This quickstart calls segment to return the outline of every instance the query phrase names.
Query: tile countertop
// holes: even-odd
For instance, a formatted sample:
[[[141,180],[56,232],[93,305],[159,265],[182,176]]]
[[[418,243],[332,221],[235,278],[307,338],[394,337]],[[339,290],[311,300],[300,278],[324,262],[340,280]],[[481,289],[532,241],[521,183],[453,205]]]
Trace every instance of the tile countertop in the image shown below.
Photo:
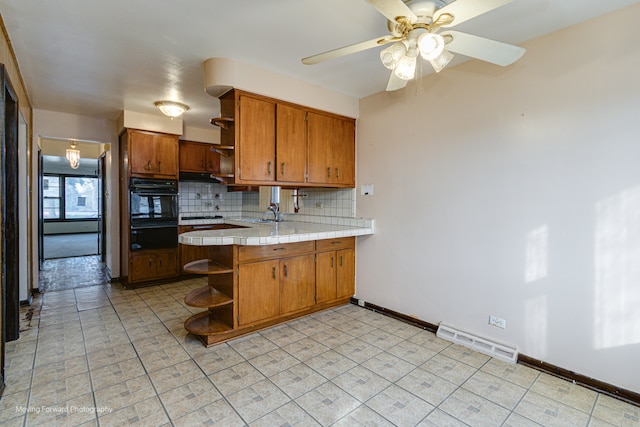
[[[373,231],[373,220],[365,220],[365,226],[340,225],[290,221],[262,223],[249,220],[227,220],[223,221],[228,224],[240,225],[247,228],[236,228],[213,230],[190,231],[179,235],[179,242],[183,244],[202,246],[225,245],[264,245],[288,243],[344,237],[371,235]]]

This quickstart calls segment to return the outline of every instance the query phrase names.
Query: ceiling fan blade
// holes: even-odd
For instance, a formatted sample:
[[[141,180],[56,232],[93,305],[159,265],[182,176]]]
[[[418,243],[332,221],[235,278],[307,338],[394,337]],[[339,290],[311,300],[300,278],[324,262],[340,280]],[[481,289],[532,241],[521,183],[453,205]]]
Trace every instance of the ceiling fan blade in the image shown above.
[[[450,22],[446,22],[441,27],[446,28],[454,26],[480,15],[495,9],[513,1],[514,0],[456,0],[451,3],[437,10],[433,17],[433,21],[436,22],[442,15],[447,14],[451,15],[454,19]]]
[[[389,20],[396,23],[396,17],[408,17],[413,22],[417,21],[417,17],[413,11],[401,0],[365,0],[370,4]]]
[[[303,64],[310,65],[340,57],[386,44],[400,39],[390,36],[384,36],[375,39],[346,46],[308,57],[302,59]]]
[[[450,51],[498,65],[507,66],[513,63],[523,56],[526,50],[524,48],[485,38],[456,31],[448,30],[440,33],[446,40],[450,38],[453,39],[446,44],[446,49]]]
[[[395,72],[392,71],[386,88],[386,91],[393,91],[398,90],[403,88],[407,85],[408,81],[400,78],[395,75]]]

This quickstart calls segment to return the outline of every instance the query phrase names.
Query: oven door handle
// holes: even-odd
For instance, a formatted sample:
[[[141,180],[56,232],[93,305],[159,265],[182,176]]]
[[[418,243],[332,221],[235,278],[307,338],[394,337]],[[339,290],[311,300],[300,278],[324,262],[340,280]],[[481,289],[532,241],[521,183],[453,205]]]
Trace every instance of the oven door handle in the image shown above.
[[[145,225],[147,224],[139,225],[131,225],[131,230],[155,229],[158,228],[177,228],[177,223],[175,224],[171,223],[173,224],[157,224]]]

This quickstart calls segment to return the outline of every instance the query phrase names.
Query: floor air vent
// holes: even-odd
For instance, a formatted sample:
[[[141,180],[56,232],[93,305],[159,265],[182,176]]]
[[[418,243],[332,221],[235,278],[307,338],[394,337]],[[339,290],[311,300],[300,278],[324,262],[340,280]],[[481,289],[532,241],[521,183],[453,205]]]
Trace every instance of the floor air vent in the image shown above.
[[[441,338],[488,355],[509,363],[515,364],[517,361],[518,353],[516,349],[505,345],[493,342],[488,340],[457,329],[445,324],[441,323],[438,328],[436,336]]]

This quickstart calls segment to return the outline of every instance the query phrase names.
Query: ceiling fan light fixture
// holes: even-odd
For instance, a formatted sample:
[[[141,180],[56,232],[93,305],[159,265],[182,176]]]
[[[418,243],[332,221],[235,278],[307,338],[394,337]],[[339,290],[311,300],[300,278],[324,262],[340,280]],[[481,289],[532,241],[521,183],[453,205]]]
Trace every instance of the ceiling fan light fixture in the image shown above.
[[[407,51],[407,47],[403,42],[399,41],[384,49],[380,53],[380,57],[382,62],[385,67],[391,70],[395,69],[402,57],[406,55]]]
[[[430,61],[436,58],[441,55],[444,49],[445,43],[444,38],[438,34],[425,32],[419,36],[417,42],[418,48],[422,57],[426,60]]]
[[[66,158],[69,162],[70,167],[73,169],[77,169],[79,168],[80,158],[80,151],[78,150],[76,145],[74,141],[73,140],[70,144],[70,148],[66,149]]]
[[[452,53],[446,50],[442,50],[444,51],[436,58],[430,61],[429,61],[437,74],[444,69],[454,57]]]
[[[416,69],[417,57],[407,54],[401,58],[398,64],[394,70],[395,75],[399,78],[405,80],[410,80],[414,78]]]
[[[185,111],[189,110],[189,106],[185,105],[185,104],[173,101],[156,101],[154,104],[161,112],[167,116],[172,118],[181,116]]]

